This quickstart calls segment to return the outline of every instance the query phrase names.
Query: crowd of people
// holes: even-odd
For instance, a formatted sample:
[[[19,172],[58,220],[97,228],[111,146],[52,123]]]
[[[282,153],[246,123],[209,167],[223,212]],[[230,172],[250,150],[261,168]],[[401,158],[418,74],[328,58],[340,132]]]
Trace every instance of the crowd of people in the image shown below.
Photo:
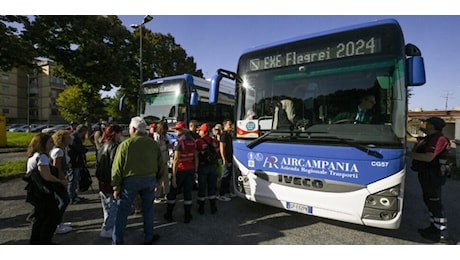
[[[163,216],[166,221],[170,222],[174,220],[174,211],[177,195],[182,193],[184,210],[183,223],[191,223],[194,200],[192,192],[194,188],[198,189],[196,200],[197,204],[196,211],[201,215],[205,214],[205,205],[208,200],[211,215],[217,213],[217,200],[229,202],[234,195],[231,191],[232,156],[233,152],[231,138],[233,123],[230,119],[211,127],[207,122],[198,127],[198,121],[192,120],[187,128],[186,122],[179,121],[173,128],[178,138],[170,144],[167,137],[168,126],[166,122],[148,125],[141,117],[132,117],[129,127],[130,138],[122,142],[122,126],[102,121],[92,135],[86,125],[72,123],[71,131],[61,130],[51,135],[42,133],[35,135],[28,147],[27,175],[36,171],[43,183],[30,182],[27,186],[27,201],[35,207],[28,219],[33,223],[30,244],[53,244],[52,239],[55,234],[64,234],[72,231],[71,222],[65,222],[64,214],[69,205],[85,202],[85,198],[78,196],[78,182],[81,170],[86,166],[87,147],[83,144],[88,135],[96,149],[96,173],[102,210],[102,221],[100,237],[112,239],[112,244],[123,244],[128,217],[136,206],[143,216],[144,244],[154,244],[160,237],[154,233],[154,210],[156,204],[166,203],[166,211]],[[173,150],[171,168],[171,173],[168,169],[170,158],[169,150]],[[47,187],[48,193],[43,193],[41,185]]]

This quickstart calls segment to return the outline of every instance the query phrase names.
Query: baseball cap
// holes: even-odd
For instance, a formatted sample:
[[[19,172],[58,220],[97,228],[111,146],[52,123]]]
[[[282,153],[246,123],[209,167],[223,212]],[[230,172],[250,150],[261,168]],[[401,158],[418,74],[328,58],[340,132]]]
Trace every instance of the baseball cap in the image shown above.
[[[156,128],[156,124],[154,123],[153,123],[149,125],[149,129]]]
[[[186,124],[182,121],[178,121],[174,127],[172,128],[175,129],[187,128]]]
[[[444,127],[446,123],[445,122],[442,118],[438,117],[430,117],[425,121],[433,125],[436,130],[442,130]]]
[[[205,123],[203,123],[197,130],[201,131],[205,131],[205,132],[209,131],[209,124]]]

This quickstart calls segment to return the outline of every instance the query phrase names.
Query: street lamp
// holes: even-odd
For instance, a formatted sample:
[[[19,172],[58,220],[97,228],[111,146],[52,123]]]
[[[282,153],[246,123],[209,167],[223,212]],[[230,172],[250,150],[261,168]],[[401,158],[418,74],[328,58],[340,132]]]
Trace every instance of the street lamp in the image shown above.
[[[31,129],[30,124],[30,76],[28,72],[27,75],[27,126],[28,124],[27,132],[30,132]]]
[[[146,15],[143,20],[140,24],[131,24],[130,26],[135,29],[138,28],[139,28],[140,34],[140,45],[139,64],[139,69],[140,77],[139,75],[140,86],[142,86],[143,77],[142,62],[142,29],[144,25],[154,19],[153,18],[153,17],[149,15]]]

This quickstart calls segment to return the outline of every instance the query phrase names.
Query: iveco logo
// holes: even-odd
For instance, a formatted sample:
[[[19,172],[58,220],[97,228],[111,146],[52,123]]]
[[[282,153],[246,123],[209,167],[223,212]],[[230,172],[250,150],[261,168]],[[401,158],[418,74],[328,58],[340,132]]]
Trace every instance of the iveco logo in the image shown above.
[[[324,186],[323,181],[316,179],[297,177],[290,176],[288,175],[278,175],[278,182],[295,186],[311,187],[319,189],[322,189]]]

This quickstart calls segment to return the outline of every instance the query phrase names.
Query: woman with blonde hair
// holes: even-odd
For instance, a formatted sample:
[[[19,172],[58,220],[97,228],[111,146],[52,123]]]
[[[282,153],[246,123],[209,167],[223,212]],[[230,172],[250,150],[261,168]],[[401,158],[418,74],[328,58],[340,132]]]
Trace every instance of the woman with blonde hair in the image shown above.
[[[34,220],[30,240],[30,244],[53,244],[52,239],[57,226],[60,221],[60,214],[57,201],[53,190],[43,191],[37,185],[32,182],[27,185],[27,197],[26,201],[30,203],[34,206]],[[39,133],[33,137],[28,147],[27,152],[28,161],[27,162],[27,174],[37,169],[40,176],[44,182],[62,184],[65,188],[66,181],[59,179],[51,174],[49,154],[53,146],[53,142],[50,135]]]
[[[59,179],[67,182],[66,174],[69,168],[68,164],[70,159],[67,153],[67,147],[71,144],[72,140],[71,133],[67,130],[59,130],[53,134],[52,137],[54,144],[54,146],[50,153],[50,157],[52,160],[52,164],[57,170]],[[66,189],[61,190],[56,192],[56,197],[58,204],[61,216],[61,221],[56,230],[56,234],[63,234],[72,231],[72,228],[70,227],[70,223],[62,223],[63,215],[68,206],[70,202],[70,197]]]

